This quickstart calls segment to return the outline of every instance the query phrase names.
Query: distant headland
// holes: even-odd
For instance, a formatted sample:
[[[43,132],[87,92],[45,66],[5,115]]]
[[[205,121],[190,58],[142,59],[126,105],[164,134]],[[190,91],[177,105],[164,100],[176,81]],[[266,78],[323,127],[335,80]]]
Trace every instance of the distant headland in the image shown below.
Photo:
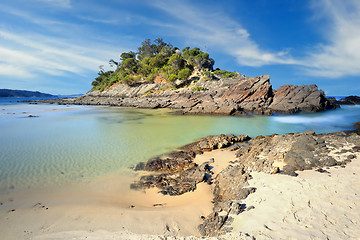
[[[51,94],[44,93],[37,91],[17,90],[7,89],[0,89],[0,97],[56,97],[55,95],[51,95]]]

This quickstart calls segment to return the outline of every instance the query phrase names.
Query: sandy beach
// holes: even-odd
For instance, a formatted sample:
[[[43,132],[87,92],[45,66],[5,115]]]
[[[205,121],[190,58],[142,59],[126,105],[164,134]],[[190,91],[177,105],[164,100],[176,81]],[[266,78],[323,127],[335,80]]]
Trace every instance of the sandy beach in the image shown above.
[[[166,196],[159,194],[157,189],[150,189],[145,192],[129,190],[129,186],[134,176],[130,173],[103,177],[84,186],[71,186],[57,190],[43,190],[32,194],[24,192],[8,194],[7,199],[1,199],[0,214],[0,239],[163,239],[167,236],[173,239],[196,239],[200,236],[197,227],[202,221],[200,216],[207,216],[211,211],[212,190],[210,185],[202,182],[195,191],[178,196]],[[245,234],[261,239],[357,239],[360,234],[360,193],[360,155],[344,167],[332,167],[322,173],[314,170],[299,172],[298,177],[252,172],[253,179],[249,181],[250,185],[257,188],[256,192],[250,195],[243,201],[248,210],[238,215],[230,215],[235,219],[232,223],[233,231],[221,237],[221,239],[248,239]],[[216,150],[199,156],[194,160],[200,163],[214,157],[213,171],[217,173],[235,158],[235,153],[227,150]]]
[[[359,153],[356,158],[344,168],[338,167],[333,167],[325,170],[328,172],[321,173],[313,170],[299,172],[299,176],[295,177],[283,175],[270,175],[262,173],[253,173],[253,178],[250,182],[251,186],[256,187],[258,191],[248,196],[245,202],[248,207],[253,206],[255,208],[237,215],[232,225],[235,231],[240,231],[248,233],[258,239],[359,239],[360,233],[360,168]]]
[[[211,192],[208,184],[200,184],[197,191],[179,196],[172,197],[159,194],[157,189],[150,189],[145,192],[130,190],[129,185],[134,179],[130,174],[126,176],[122,175],[107,176],[90,183],[85,186],[71,186],[61,189],[50,189],[46,191],[13,193],[8,195],[6,199],[1,199],[1,212],[0,239],[69,239],[72,234],[91,235],[96,232],[119,232],[128,232],[140,234],[156,234],[197,235],[197,227],[201,222],[201,216],[211,213]],[[101,234],[103,240],[106,235]]]

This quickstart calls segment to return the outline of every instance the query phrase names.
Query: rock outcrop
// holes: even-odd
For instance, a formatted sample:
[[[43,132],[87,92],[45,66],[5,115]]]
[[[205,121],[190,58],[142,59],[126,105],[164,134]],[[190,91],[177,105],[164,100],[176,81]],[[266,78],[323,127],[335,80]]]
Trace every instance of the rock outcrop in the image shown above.
[[[257,190],[249,186],[248,182],[252,177],[252,172],[264,172],[270,174],[288,174],[296,177],[296,172],[308,169],[316,169],[320,172],[327,172],[321,168],[335,166],[343,166],[357,156],[353,153],[360,151],[360,137],[356,131],[325,134],[316,134],[312,130],[302,133],[265,136],[260,136],[250,140],[247,135],[236,136],[232,135],[223,135],[206,137],[194,143],[184,146],[178,151],[152,159],[145,163],[138,164],[135,169],[148,171],[148,175],[142,177],[131,186],[136,189],[141,188],[158,187],[163,194],[177,195],[195,190],[198,182],[207,182],[213,186],[213,211],[210,215],[203,218],[203,223],[199,226],[199,230],[203,236],[216,236],[231,230],[232,215],[236,215],[252,207],[246,205],[246,197]],[[221,148],[227,148],[234,150],[233,146],[239,142],[243,142],[236,154],[237,160],[226,167],[215,176],[211,170],[212,160],[204,163],[199,166],[193,161],[196,154],[201,154],[205,151]]]
[[[293,113],[303,111],[319,111],[336,107],[325,98],[324,92],[318,89],[316,85],[308,85],[296,86],[288,85],[280,87],[278,91],[273,91],[269,75],[265,75],[257,77],[245,77],[240,75],[236,79],[196,80],[189,81],[188,86],[184,86],[178,89],[170,89],[166,83],[139,84],[131,87],[121,84],[114,86],[109,89],[102,92],[96,91],[90,92],[78,98],[69,99],[45,100],[47,102],[51,102],[63,104],[108,105],[115,106],[147,108],[166,108],[173,109],[183,114],[211,114],[234,115],[252,113],[258,114],[287,113]]]
[[[136,172],[140,170],[151,172],[151,174],[142,176],[138,182],[132,184],[130,188],[137,189],[155,187],[159,188],[163,194],[176,195],[180,195],[187,192],[195,190],[197,184],[204,181],[206,182],[210,180],[212,172],[209,165],[211,161],[198,165],[193,160],[197,154],[201,154],[205,151],[210,151],[216,149],[226,148],[235,143],[245,141],[250,138],[246,135],[235,136],[233,135],[219,135],[217,136],[210,136],[203,138],[196,142],[182,147],[179,151],[175,151],[168,154],[151,159],[145,163],[139,163],[135,168]]]
[[[300,111],[311,112],[315,112],[327,109],[333,108],[333,106],[330,102],[325,99],[325,94],[321,91],[319,91],[316,85],[308,85],[298,86],[288,85],[284,85],[279,88],[276,92],[274,96],[274,100],[268,108],[274,112],[278,112],[293,113]]]
[[[330,100],[333,104],[344,105],[355,105],[360,104],[360,97],[358,96],[347,96],[349,97],[342,98],[338,100],[334,99],[336,98],[331,98]]]

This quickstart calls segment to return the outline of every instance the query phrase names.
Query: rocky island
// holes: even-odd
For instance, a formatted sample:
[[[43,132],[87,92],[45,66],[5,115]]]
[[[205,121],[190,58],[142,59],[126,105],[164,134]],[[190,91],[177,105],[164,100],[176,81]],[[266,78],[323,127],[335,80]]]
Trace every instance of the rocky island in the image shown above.
[[[101,65],[97,78],[92,82],[93,88],[86,94],[77,98],[50,100],[43,101],[64,104],[105,105],[127,107],[150,108],[169,108],[183,114],[208,114],[239,115],[252,113],[269,115],[276,113],[313,112],[336,108],[336,103],[327,100],[325,94],[315,85],[304,85],[300,86],[288,85],[281,86],[278,90],[274,90],[270,82],[270,76],[266,75],[255,77],[248,77],[236,72],[231,72],[213,68],[215,61],[199,49],[186,47],[182,51],[161,39],[156,39],[152,45],[150,40],[145,40],[139,48],[137,53],[133,52],[125,52],[121,54],[120,61],[110,60],[109,62],[116,70],[105,71]]]

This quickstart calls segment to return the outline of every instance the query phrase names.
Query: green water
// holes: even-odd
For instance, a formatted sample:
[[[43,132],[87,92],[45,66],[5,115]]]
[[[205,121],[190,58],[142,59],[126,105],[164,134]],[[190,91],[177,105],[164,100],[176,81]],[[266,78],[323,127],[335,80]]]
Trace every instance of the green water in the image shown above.
[[[81,106],[64,106],[41,104],[36,105],[17,103],[0,102],[0,192],[48,186],[61,186],[65,184],[87,181],[107,174],[120,173],[139,162],[144,161],[153,156],[161,154],[205,136],[224,133],[245,134],[252,136],[313,130],[319,133],[338,131],[351,128],[352,124],[360,120],[360,108],[356,106],[323,113],[305,114],[290,116],[260,116],[244,117],[222,116],[191,116],[175,115],[166,110],[149,110],[103,107]],[[38,117],[28,118],[30,114]]]

